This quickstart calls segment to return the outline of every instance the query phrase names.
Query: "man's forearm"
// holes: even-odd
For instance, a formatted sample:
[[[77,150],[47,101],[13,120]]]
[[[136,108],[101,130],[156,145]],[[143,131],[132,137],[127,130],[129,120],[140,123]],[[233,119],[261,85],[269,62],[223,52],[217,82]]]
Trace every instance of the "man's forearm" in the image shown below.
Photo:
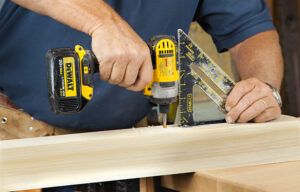
[[[262,81],[270,84],[278,89],[280,88],[283,76],[283,63],[281,51],[279,43],[278,35],[276,31],[268,31],[256,35],[250,38],[231,49],[230,52],[235,63],[238,71],[242,80],[250,78],[256,78]]]
[[[11,0],[21,6],[44,15],[46,15],[62,23],[85,33],[90,35],[95,29],[104,24],[107,19],[112,19],[114,13],[113,9],[102,0],[41,0],[43,1],[37,0]]]
[[[281,112],[280,105],[280,101],[275,97],[273,88],[269,87],[269,85],[278,89],[280,88],[283,76],[283,61],[277,32],[273,30],[274,31],[269,31],[258,34],[248,39],[231,49],[230,51],[239,73],[242,80],[237,83],[229,95],[226,102],[226,108],[227,112],[226,119],[228,123],[239,122],[244,123],[252,120],[255,122],[263,122],[275,119],[280,116]]]

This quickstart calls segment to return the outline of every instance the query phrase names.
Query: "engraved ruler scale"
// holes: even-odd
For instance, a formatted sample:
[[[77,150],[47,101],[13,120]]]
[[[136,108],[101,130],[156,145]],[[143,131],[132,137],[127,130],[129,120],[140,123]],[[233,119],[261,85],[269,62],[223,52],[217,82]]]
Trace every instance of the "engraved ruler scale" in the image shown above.
[[[194,120],[194,98],[193,89],[195,85],[201,88],[209,98],[211,98],[221,111],[226,112],[225,107],[226,96],[225,98],[219,95],[195,70],[196,67],[203,72],[218,88],[222,92],[227,96],[230,92],[233,87],[234,87],[235,83],[212,59],[200,48],[194,43],[191,39],[183,30],[179,29],[178,32],[178,55],[180,67],[180,75],[179,98],[179,103],[180,111],[179,113],[181,126],[190,126],[200,124]]]

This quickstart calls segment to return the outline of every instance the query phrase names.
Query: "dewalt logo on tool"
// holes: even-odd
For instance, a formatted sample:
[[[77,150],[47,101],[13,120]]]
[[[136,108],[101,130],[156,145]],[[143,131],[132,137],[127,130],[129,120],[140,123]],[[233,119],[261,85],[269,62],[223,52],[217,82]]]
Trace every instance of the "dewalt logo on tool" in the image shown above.
[[[73,97],[77,96],[76,80],[75,67],[75,61],[73,57],[67,57],[63,58],[64,78],[65,96],[66,97]]]
[[[193,101],[194,103],[193,98],[193,94],[191,93],[192,94],[187,94],[187,112],[193,112]]]
[[[67,86],[67,90],[72,91],[74,91],[74,87],[73,74],[73,70],[72,63],[66,63],[66,78]]]

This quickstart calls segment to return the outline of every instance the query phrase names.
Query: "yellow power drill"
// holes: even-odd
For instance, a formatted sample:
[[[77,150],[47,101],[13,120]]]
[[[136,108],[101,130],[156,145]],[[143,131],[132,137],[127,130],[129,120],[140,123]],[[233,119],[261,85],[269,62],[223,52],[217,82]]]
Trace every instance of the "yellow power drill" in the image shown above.
[[[92,99],[93,95],[93,75],[98,69],[98,63],[92,51],[86,50],[81,45],[76,45],[74,49],[70,48],[59,48],[47,50],[46,59],[48,69],[47,73],[48,83],[48,94],[51,110],[57,114],[62,114],[78,112],[82,110],[88,101]],[[168,36],[154,36],[149,43],[149,47],[151,51],[153,67],[154,70],[152,83],[145,88],[144,93],[150,100],[152,102],[159,105],[160,113],[164,113],[163,124],[166,128],[167,120],[166,115],[169,109],[170,104],[176,101],[178,95],[179,73],[176,54],[177,51],[175,38]]]
[[[151,51],[152,60],[153,66],[153,79],[152,83],[147,86],[144,91],[144,95],[145,95],[149,98],[151,102],[157,104],[159,107],[159,112],[163,114],[163,128],[167,127],[167,114],[169,111],[170,104],[176,102],[178,94],[179,76],[179,68],[177,60],[177,47],[176,42],[174,37],[162,35],[163,36],[156,36],[150,40],[149,46]]]

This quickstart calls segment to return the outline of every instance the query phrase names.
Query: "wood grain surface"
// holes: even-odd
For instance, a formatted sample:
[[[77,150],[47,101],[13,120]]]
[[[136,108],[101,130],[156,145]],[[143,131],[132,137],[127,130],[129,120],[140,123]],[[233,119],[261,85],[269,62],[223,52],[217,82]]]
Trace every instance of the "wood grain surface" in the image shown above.
[[[191,128],[171,127],[164,129],[160,127],[153,127],[78,134],[4,141],[0,141],[0,191],[11,191],[85,183],[136,178],[192,172],[202,170],[246,166],[299,160],[300,134],[300,124],[297,118],[284,116],[274,122],[255,124],[221,124],[197,126]]]
[[[181,192],[300,192],[300,161],[294,161],[296,162],[291,162],[272,164],[254,166],[207,171],[200,171],[193,174],[186,174],[170,176],[166,176],[162,178],[162,185],[168,188],[180,191]]]

